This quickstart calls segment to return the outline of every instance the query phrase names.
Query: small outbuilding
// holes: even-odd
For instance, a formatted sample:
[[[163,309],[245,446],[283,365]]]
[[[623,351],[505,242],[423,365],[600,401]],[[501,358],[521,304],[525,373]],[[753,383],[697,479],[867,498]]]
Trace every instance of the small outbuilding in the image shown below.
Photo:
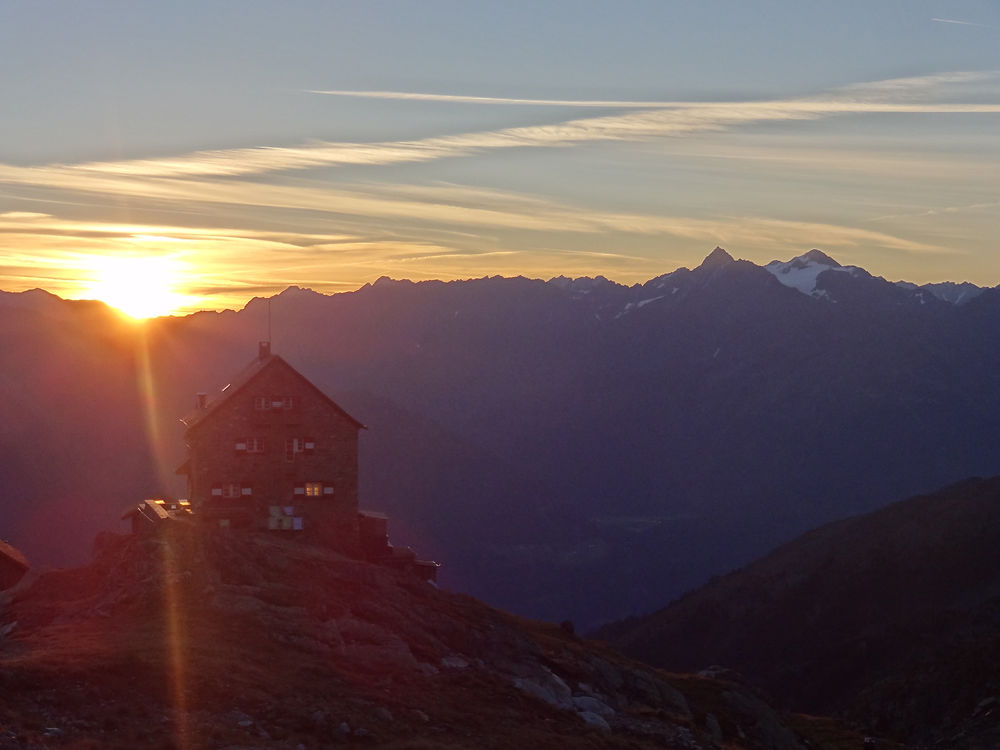
[[[120,519],[130,521],[132,533],[140,533],[151,530],[165,520],[186,518],[191,516],[190,503],[185,500],[173,500],[157,498],[150,498],[128,507],[122,515]]]
[[[0,539],[0,590],[4,590],[12,587],[20,581],[30,568],[29,562],[19,550]]]

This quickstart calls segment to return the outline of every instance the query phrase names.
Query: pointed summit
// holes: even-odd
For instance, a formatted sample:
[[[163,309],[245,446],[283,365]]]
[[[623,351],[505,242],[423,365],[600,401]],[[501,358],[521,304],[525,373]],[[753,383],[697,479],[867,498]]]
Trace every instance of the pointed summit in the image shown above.
[[[845,272],[852,273],[859,270],[852,267],[845,267],[818,249],[813,249],[784,263],[776,260],[767,264],[764,268],[778,279],[784,285],[797,289],[805,294],[813,296],[824,296],[828,293],[822,289],[818,288],[819,276],[829,271]]]
[[[723,248],[717,246],[703,261],[699,268],[720,268],[735,262],[734,258]]]
[[[835,260],[818,249],[814,248],[804,254],[796,259],[808,263],[817,263],[835,268],[843,267]]]

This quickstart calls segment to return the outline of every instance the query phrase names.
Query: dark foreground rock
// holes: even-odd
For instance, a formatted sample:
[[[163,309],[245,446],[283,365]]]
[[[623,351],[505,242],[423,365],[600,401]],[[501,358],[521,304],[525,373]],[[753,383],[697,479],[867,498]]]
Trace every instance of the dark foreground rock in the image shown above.
[[[852,747],[861,740],[829,722],[780,715],[756,692],[731,680],[669,674],[629,661],[607,647],[580,639],[565,627],[521,619],[415,579],[325,550],[266,535],[224,534],[172,521],[150,537],[102,537],[92,565],[46,573],[2,599],[0,658],[0,748],[320,748],[352,744],[413,750],[443,748],[804,748],[807,737],[814,747]]]

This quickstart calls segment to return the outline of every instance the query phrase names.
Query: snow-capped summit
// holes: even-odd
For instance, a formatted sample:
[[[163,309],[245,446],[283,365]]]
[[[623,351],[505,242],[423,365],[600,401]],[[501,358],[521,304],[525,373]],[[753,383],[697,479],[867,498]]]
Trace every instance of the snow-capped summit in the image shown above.
[[[824,296],[824,291],[816,288],[819,275],[827,271],[855,272],[859,270],[852,266],[843,266],[835,260],[818,249],[812,249],[806,253],[786,262],[775,260],[767,264],[764,268],[775,276],[782,284],[796,289],[805,294],[813,296]]]
[[[811,263],[818,263],[828,265],[835,268],[843,267],[834,259],[820,250],[813,248],[804,254],[794,259],[790,262]]]

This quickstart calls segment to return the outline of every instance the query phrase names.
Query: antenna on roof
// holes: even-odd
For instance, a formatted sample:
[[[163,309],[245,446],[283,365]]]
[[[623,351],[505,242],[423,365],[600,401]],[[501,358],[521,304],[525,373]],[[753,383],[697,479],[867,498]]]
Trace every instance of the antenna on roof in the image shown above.
[[[259,359],[264,359],[270,355],[271,351],[271,298],[267,298],[267,339],[259,342],[259,351],[258,353]]]

